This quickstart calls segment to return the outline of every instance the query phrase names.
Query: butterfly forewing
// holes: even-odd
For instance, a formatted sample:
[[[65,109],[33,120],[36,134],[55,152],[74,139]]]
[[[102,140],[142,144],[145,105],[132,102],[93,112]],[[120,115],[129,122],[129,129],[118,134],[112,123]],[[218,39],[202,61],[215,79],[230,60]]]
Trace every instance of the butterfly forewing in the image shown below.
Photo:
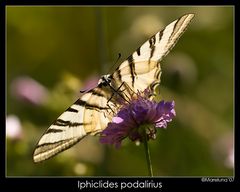
[[[138,91],[143,91],[150,86],[153,90],[156,85],[160,83],[161,69],[160,62],[168,53],[174,46],[180,37],[186,29],[186,28],[192,19],[194,15],[192,14],[187,14],[176,20],[171,23],[161,31],[154,35],[140,47],[121,64],[120,65],[113,74],[114,80],[112,83],[114,87],[119,87],[124,81],[128,86],[128,87],[136,93]]]
[[[105,129],[113,116],[121,106],[117,102],[120,96],[127,100],[133,92],[143,91],[149,87],[154,91],[155,87],[160,83],[161,69],[160,62],[168,53],[173,47],[181,36],[192,19],[194,15],[192,14],[187,14],[176,20],[171,23],[162,30],[153,36],[140,47],[121,64],[119,65],[114,73],[106,77],[110,79],[102,78],[97,87],[87,92],[70,107],[48,128],[39,141],[35,149],[33,157],[34,162],[39,162],[47,159],[69,148],[81,140],[85,136],[88,134],[95,135]]]

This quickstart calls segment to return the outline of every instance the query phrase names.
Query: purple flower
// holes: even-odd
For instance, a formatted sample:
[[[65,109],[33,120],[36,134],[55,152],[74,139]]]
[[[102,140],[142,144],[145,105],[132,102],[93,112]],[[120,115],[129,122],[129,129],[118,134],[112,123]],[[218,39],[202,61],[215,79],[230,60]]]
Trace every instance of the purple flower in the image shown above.
[[[127,137],[133,141],[143,141],[145,135],[144,131],[145,131],[148,139],[155,139],[156,135],[156,128],[166,128],[168,122],[172,121],[172,118],[176,116],[174,105],[175,105],[174,101],[170,102],[161,101],[159,103],[148,99],[150,91],[146,90],[142,93],[139,92],[129,103],[123,105],[123,106],[112,120],[108,125],[106,129],[101,132],[100,142],[102,143],[115,145],[116,148],[119,148],[123,139]]]
[[[23,77],[19,77],[14,80],[11,85],[11,92],[13,96],[17,99],[21,101],[27,102],[34,105],[39,105],[43,104],[46,100],[48,96],[48,91],[45,87],[35,80],[31,78],[26,76],[21,76]]]

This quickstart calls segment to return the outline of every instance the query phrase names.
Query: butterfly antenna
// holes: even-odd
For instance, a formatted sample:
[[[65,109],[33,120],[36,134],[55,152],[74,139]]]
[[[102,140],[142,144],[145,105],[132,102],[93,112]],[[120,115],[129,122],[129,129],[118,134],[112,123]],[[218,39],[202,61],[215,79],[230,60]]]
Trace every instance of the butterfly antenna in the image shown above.
[[[120,59],[121,57],[121,53],[118,53],[118,57],[114,64],[110,69],[109,71],[113,71],[114,66],[116,66],[116,65]],[[85,90],[80,90],[80,93],[84,93],[88,91],[90,89],[83,89]]]
[[[84,93],[88,90],[80,90],[80,93]]]
[[[118,53],[118,57],[114,65],[116,65],[116,64],[119,60],[121,57],[121,53]]]

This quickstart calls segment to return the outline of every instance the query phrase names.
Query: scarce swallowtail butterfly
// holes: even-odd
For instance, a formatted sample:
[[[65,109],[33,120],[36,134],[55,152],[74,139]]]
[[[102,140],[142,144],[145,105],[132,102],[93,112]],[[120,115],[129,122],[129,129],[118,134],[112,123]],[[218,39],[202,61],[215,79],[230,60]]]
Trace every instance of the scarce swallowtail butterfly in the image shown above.
[[[96,87],[84,93],[82,97],[80,98],[54,121],[52,125],[47,129],[39,141],[35,149],[33,156],[34,162],[40,162],[50,158],[63,151],[71,147],[77,143],[87,135],[96,135],[106,128],[108,123],[112,120],[114,110],[117,110],[120,104],[117,104],[117,100],[120,96],[127,100],[131,93],[145,90],[146,88],[150,88],[154,94],[154,91],[156,86],[160,83],[161,69],[160,62],[174,46],[187,27],[194,16],[193,14],[186,14],[168,25],[162,30],[153,36],[141,46],[121,64],[117,68],[112,74],[108,74],[101,77]]]

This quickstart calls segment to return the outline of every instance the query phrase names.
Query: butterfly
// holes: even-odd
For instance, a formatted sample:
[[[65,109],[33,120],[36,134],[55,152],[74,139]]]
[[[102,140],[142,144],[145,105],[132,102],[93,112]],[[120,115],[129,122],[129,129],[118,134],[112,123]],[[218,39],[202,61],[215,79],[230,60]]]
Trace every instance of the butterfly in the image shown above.
[[[184,32],[194,16],[194,14],[186,14],[171,23],[154,35],[141,46],[123,62],[119,65],[113,73],[102,76],[99,81],[96,87],[85,92],[79,99],[57,118],[49,128],[45,132],[40,139],[34,151],[33,158],[33,162],[40,162],[50,158],[71,147],[80,141],[87,135],[96,135],[106,128],[108,124],[112,120],[114,113],[120,106],[117,101],[121,98],[128,100],[132,92],[144,91],[148,87],[154,93],[155,88],[160,84],[161,68],[160,62],[169,52],[174,46],[180,37]]]

